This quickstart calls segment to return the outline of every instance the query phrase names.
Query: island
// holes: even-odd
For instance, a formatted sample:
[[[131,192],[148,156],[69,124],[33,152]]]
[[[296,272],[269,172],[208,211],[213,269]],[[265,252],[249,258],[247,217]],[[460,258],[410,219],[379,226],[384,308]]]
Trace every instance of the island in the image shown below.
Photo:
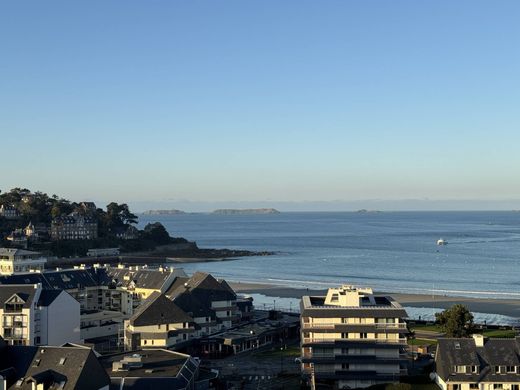
[[[167,210],[148,210],[141,213],[141,215],[147,215],[151,216],[158,215],[172,215],[187,214],[184,211],[176,209],[169,209]]]
[[[280,211],[277,210],[273,208],[256,208],[254,209],[219,209],[215,210],[210,214],[223,215],[246,215],[267,214],[280,214]]]

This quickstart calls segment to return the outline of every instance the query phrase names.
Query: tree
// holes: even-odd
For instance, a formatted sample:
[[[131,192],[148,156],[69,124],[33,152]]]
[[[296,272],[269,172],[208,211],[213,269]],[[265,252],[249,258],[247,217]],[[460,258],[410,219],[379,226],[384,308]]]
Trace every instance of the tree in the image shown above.
[[[156,222],[154,223],[150,223],[146,225],[144,229],[144,233],[147,238],[151,240],[155,243],[159,245],[167,244],[172,240],[169,234],[161,223]]]
[[[455,304],[451,308],[435,314],[436,320],[442,327],[448,337],[469,337],[474,330],[473,317],[472,313],[462,304]]]
[[[119,204],[112,202],[107,205],[106,218],[106,223],[109,229],[115,227],[119,227],[128,226],[131,224],[135,224],[138,222],[138,218],[135,214],[131,213],[127,204]]]

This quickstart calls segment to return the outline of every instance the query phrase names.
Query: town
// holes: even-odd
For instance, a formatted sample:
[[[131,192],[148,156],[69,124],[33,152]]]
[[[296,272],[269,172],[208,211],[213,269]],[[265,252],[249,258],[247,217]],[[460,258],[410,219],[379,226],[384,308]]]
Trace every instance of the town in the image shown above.
[[[5,246],[0,248],[0,382],[4,389],[106,389],[110,388],[148,389],[154,386],[172,389],[306,388],[317,389],[374,388],[464,390],[520,390],[520,339],[515,328],[494,329],[473,324],[471,313],[460,304],[438,316],[436,323],[411,320],[403,307],[389,295],[374,293],[371,288],[346,285],[328,289],[325,296],[302,295],[298,311],[256,304],[250,295],[236,292],[228,282],[201,270],[188,275],[180,266],[169,264],[126,264],[119,254],[129,241],[135,246],[148,246],[174,241],[159,222],[149,225],[141,232],[134,226],[138,218],[125,205],[109,204],[106,213],[91,202],[75,203],[22,189],[15,189],[0,195],[0,220]],[[63,249],[76,252],[72,262],[62,258]],[[112,247],[99,247],[110,242]]]

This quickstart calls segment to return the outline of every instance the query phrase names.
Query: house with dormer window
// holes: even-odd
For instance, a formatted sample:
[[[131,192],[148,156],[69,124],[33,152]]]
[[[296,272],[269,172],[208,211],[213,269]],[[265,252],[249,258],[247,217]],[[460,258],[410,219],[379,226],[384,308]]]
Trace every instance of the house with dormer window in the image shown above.
[[[473,338],[449,338],[439,339],[435,362],[435,381],[442,390],[520,390],[520,337],[509,339],[488,339],[481,335],[473,335]]]

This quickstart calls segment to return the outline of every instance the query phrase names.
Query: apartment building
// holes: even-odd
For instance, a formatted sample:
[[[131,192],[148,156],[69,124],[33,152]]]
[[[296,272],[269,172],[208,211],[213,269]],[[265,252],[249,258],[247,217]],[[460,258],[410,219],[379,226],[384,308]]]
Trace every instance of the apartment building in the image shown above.
[[[0,248],[0,275],[10,275],[16,273],[20,273],[32,271],[42,271],[44,270],[47,259],[38,252],[35,252],[22,249],[10,248]]]
[[[95,217],[84,215],[74,211],[73,213],[56,218],[51,222],[51,240],[87,240],[96,239],[98,236],[98,224]]]
[[[326,296],[303,296],[301,302],[301,329],[302,375],[314,390],[320,383],[338,388],[362,388],[383,383],[398,382],[400,376],[406,374],[406,361],[405,354],[407,327],[404,319],[407,315],[405,310],[390,297],[374,294],[370,288],[361,288],[345,285],[338,288],[330,288]]]
[[[44,290],[40,284],[28,285],[0,285],[0,334],[9,345],[60,345],[68,342],[75,343],[80,342],[80,312],[79,303],[65,291],[51,290]]]
[[[16,207],[9,205],[2,204],[1,206],[0,204],[0,217],[2,217],[8,219],[14,219],[18,218],[20,214]]]
[[[481,335],[473,335],[473,338],[451,338],[439,339],[435,360],[435,381],[442,390],[520,390],[520,337],[509,339],[488,339]]]
[[[163,294],[154,292],[136,311],[132,317],[125,322],[125,346],[129,349],[133,350],[145,347],[157,347],[168,348],[176,346],[195,337],[196,335],[195,323],[193,319]]]
[[[203,327],[208,334],[230,327],[239,322],[241,318],[241,313],[237,303],[237,295],[225,280],[217,280],[210,274],[202,272],[196,272],[190,277],[182,277],[176,278],[174,282],[165,294],[187,312],[194,317],[195,321]]]

